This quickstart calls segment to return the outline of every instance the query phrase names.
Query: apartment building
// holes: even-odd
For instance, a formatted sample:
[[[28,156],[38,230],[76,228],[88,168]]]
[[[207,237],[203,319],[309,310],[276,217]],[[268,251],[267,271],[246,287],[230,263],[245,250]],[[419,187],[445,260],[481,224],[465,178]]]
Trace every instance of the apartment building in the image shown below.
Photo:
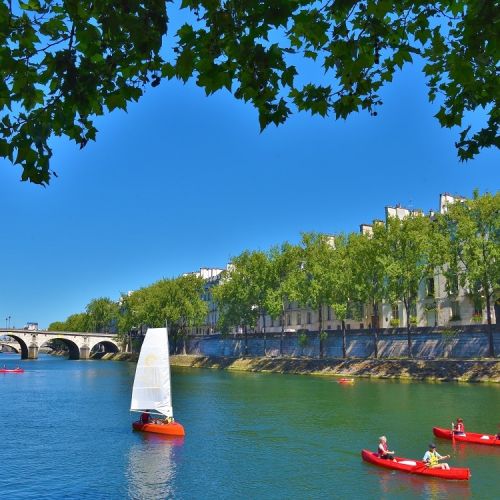
[[[447,289],[445,276],[437,271],[434,276],[420,284],[418,299],[414,309],[409,316],[416,326],[456,326],[487,322],[486,309],[473,301],[468,291],[456,283],[451,294]],[[318,331],[320,327],[320,312],[291,301],[286,307],[284,318],[284,332],[295,332],[301,330]],[[219,282],[222,269],[214,268],[202,268],[197,274],[206,280],[204,299],[208,305],[209,311],[206,325],[197,329],[197,333],[215,333],[218,316],[216,304],[212,301],[211,288]],[[406,327],[406,312],[402,303],[381,303],[379,307],[378,328]],[[361,329],[373,327],[375,319],[370,305],[357,304],[353,305],[345,323],[347,329]],[[407,208],[399,205],[385,207],[385,221],[390,217],[404,218],[411,215],[434,216],[435,212],[431,210],[426,214],[421,210]],[[256,329],[258,332],[277,333],[281,332],[283,327],[281,318],[274,319],[268,316],[260,320]],[[324,305],[321,310],[324,330],[341,330],[341,324],[330,307]],[[446,213],[449,204],[464,201],[465,197],[443,193],[439,200],[439,213]],[[376,219],[370,224],[360,224],[361,234],[373,234],[373,225],[384,224],[384,220]],[[499,310],[498,300],[496,306],[491,306],[492,321],[495,322],[495,309]]]
[[[202,298],[207,304],[207,310],[208,308],[205,324],[197,328],[193,328],[192,333],[197,334],[211,334],[216,333],[216,327],[219,317],[217,306],[212,297],[212,289],[220,282],[221,274],[225,269],[217,268],[201,267],[199,271],[195,271],[190,273],[184,273],[184,275],[193,275],[200,277],[204,280],[204,289]]]

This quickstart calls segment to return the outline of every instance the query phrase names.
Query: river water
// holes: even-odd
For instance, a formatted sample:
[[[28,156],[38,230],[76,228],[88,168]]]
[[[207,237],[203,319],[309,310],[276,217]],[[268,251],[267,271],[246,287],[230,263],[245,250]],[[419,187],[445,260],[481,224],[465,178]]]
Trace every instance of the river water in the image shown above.
[[[451,465],[471,467],[472,479],[468,482],[453,482],[407,475],[377,468],[361,461],[360,450],[365,447],[376,449],[378,435],[387,434],[390,448],[407,457],[422,457],[432,436],[432,425],[449,426],[452,419],[461,415],[470,431],[495,432],[500,421],[500,387],[493,385],[413,383],[359,380],[352,386],[342,386],[331,378],[268,374],[237,373],[195,369],[173,369],[172,378],[175,416],[185,427],[187,435],[183,440],[134,432],[130,428],[135,415],[128,412],[135,364],[124,362],[94,361],[73,361],[45,355],[34,361],[20,361],[17,355],[0,354],[0,364],[14,367],[18,364],[27,371],[23,374],[0,374],[0,437],[1,449],[0,498],[8,500],[57,498],[100,499],[128,498],[141,499],[203,499],[430,498],[499,498],[500,450],[484,446],[453,446],[451,442],[437,440],[438,450],[442,455],[452,453]]]

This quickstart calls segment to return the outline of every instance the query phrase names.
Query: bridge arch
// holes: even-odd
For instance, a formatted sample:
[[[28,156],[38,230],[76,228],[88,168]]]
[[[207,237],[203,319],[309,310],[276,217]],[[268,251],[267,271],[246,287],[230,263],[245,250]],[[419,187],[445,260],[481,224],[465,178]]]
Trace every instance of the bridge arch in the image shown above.
[[[119,346],[115,342],[108,340],[103,340],[99,341],[94,342],[96,343],[91,343],[89,346],[91,354],[94,354],[98,352],[109,353],[116,353],[120,351]]]
[[[9,337],[17,341],[20,345],[21,359],[28,359],[28,346],[24,340],[20,337],[13,334],[9,334]]]
[[[76,343],[71,340],[66,338],[57,337],[55,338],[50,338],[44,341],[40,344],[40,348],[45,346],[48,344],[52,344],[51,347],[53,347],[54,343],[60,342],[68,349],[69,355],[70,360],[80,360],[80,348]]]
[[[4,347],[2,348],[8,347],[8,348],[13,350],[14,352],[19,354],[21,349],[21,347],[15,347],[12,342],[4,341],[0,341],[0,347]]]

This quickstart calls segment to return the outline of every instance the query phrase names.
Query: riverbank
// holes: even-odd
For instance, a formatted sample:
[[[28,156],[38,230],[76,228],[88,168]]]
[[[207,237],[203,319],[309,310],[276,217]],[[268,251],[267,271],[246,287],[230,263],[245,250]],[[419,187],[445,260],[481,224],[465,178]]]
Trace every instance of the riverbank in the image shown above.
[[[171,366],[222,369],[240,371],[299,374],[303,375],[342,376],[372,378],[397,379],[436,381],[489,382],[500,383],[500,360],[452,360],[448,359],[438,360],[380,359],[315,359],[293,358],[248,358],[214,357],[190,355],[173,355],[171,359]]]

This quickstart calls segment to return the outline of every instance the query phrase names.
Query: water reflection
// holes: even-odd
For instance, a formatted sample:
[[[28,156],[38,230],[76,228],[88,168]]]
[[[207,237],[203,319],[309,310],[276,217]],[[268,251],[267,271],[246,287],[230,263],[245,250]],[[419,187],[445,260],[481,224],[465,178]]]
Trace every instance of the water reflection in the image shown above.
[[[157,434],[135,432],[136,442],[131,446],[128,456],[128,462],[126,474],[128,497],[135,499],[158,498],[171,498],[175,496],[175,481],[177,465],[184,438],[166,436]]]
[[[411,474],[407,474],[389,470],[371,469],[369,474],[378,476],[380,486],[380,490],[384,497],[391,496],[405,496],[409,493],[416,496],[432,500],[455,498],[466,499],[471,497],[470,485],[468,481],[452,481],[426,477]]]
[[[452,447],[452,454],[451,452],[453,458],[457,457],[464,461],[463,459],[473,458],[478,457],[491,457],[489,456],[497,457],[499,453],[499,449],[500,447],[469,443],[457,442],[453,442]]]

